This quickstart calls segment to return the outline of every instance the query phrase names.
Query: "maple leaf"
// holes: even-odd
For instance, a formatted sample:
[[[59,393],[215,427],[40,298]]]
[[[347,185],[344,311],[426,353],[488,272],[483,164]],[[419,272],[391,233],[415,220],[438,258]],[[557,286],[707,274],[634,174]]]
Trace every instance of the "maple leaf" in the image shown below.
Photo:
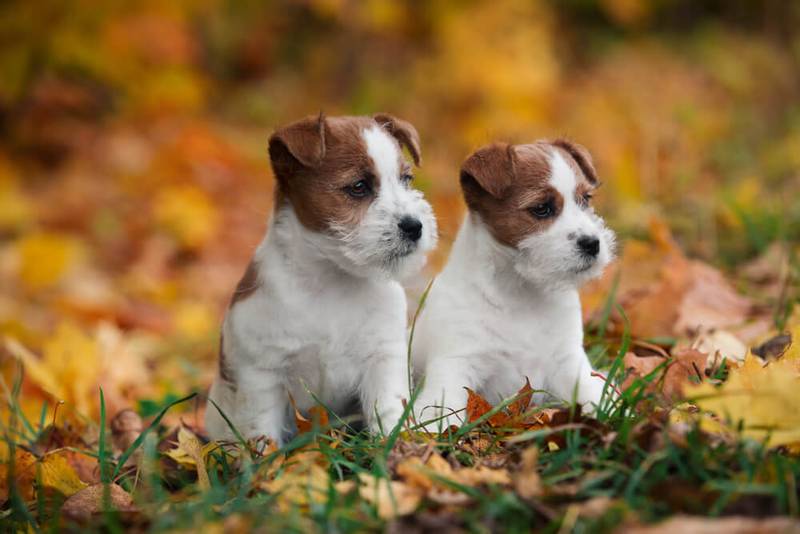
[[[780,358],[765,365],[754,354],[749,354],[742,365],[731,369],[727,380],[718,388],[710,384],[686,385],[685,396],[693,398],[696,405],[703,410],[717,414],[730,423],[731,430],[741,423],[744,436],[764,441],[771,447],[786,445],[796,447],[800,442],[800,396],[796,395],[800,383],[800,353],[792,347]]]
[[[514,401],[508,405],[508,411],[512,419],[516,419],[523,415],[527,409],[532,399],[533,393],[533,388],[531,387],[529,379],[526,376],[526,383],[518,392]]]
[[[482,417],[493,409],[492,405],[482,396],[469,388],[464,387],[468,393],[468,397],[466,409],[467,419],[467,423],[473,423]],[[508,420],[508,416],[501,411],[489,417],[488,422],[491,426],[496,427],[503,426]]]

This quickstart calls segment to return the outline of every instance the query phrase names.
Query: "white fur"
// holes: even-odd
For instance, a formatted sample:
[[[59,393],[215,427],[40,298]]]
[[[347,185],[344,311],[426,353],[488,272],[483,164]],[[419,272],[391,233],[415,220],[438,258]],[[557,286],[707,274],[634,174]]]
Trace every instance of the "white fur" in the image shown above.
[[[574,198],[576,176],[555,150],[551,159],[551,183],[564,197],[564,210],[546,231],[526,237],[516,249],[498,243],[478,216],[469,213],[460,230],[447,265],[434,283],[418,321],[412,350],[415,373],[424,380],[423,390],[416,404],[420,422],[447,415],[443,424],[458,424],[460,415],[453,414],[465,407],[467,398],[466,385],[495,403],[515,395],[528,376],[534,389],[565,400],[575,399],[582,404],[599,403],[604,381],[594,376],[582,344],[583,334],[578,286],[588,278],[599,275],[613,254],[614,235],[590,209],[579,206]],[[601,240],[601,249],[595,262],[589,266],[577,249],[576,240],[579,235],[596,235]],[[540,394],[534,398],[540,402],[546,395]]]
[[[406,302],[403,288],[391,278],[424,265],[424,253],[436,244],[436,227],[431,208],[419,192],[404,185],[398,175],[398,146],[378,127],[362,133],[380,178],[380,189],[360,225],[354,230],[337,229],[331,234],[310,231],[301,224],[290,206],[276,213],[254,259],[258,264],[259,287],[253,294],[231,306],[223,325],[224,352],[236,387],[235,391],[217,376],[209,394],[246,438],[265,435],[282,444],[294,431],[294,420],[288,399],[290,393],[302,412],[317,403],[313,396],[338,413],[346,413],[354,401],[360,401],[366,422],[372,430],[391,429],[401,417],[403,399],[408,397],[406,323]],[[403,215],[415,216],[423,222],[423,235],[414,248],[399,238],[397,223]],[[206,429],[212,438],[232,438],[226,423],[210,403],[206,413]]]

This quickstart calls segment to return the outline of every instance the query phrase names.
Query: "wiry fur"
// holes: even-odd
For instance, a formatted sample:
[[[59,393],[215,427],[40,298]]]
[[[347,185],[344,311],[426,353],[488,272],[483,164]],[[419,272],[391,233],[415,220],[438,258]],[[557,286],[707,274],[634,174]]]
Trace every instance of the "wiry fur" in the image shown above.
[[[280,198],[266,236],[255,252],[248,295],[233,302],[224,321],[222,338],[225,376],[218,376],[209,394],[246,438],[264,435],[282,444],[295,430],[289,399],[290,394],[302,412],[316,404],[315,397],[338,413],[348,414],[354,403],[360,404],[366,424],[373,430],[394,426],[403,412],[402,399],[408,397],[405,293],[395,278],[423,265],[425,252],[436,244],[436,225],[429,204],[400,178],[406,164],[393,133],[381,125],[392,118],[383,114],[379,122],[363,117],[319,119],[318,127],[312,118],[290,126],[272,137],[288,146],[271,146],[273,165],[278,176]],[[357,179],[362,165],[369,165],[376,181],[375,197],[358,203],[344,196],[339,184]],[[423,224],[423,234],[414,246],[402,240],[398,235],[398,220],[405,215],[417,217]],[[206,412],[206,429],[212,438],[232,438],[230,429],[210,403]],[[412,126],[398,120],[404,136],[417,138]],[[330,205],[334,218],[320,220],[318,210]]]
[[[589,278],[598,276],[613,254],[614,236],[589,206],[580,205],[576,190],[596,183],[596,178],[583,175],[578,164],[568,164],[569,153],[559,150],[557,144],[543,143],[513,147],[498,145],[484,149],[464,163],[468,175],[461,177],[470,210],[459,232],[446,267],[434,283],[418,321],[412,352],[416,377],[424,380],[424,387],[416,405],[420,422],[446,415],[446,424],[458,424],[459,418],[451,414],[466,407],[466,387],[476,390],[494,403],[513,395],[529,377],[534,389],[568,401],[574,397],[582,404],[598,404],[605,382],[594,375],[582,345],[583,335],[578,286]],[[532,220],[525,199],[559,195],[559,215],[545,222]],[[600,252],[591,262],[577,249],[576,240],[580,235],[594,235],[600,239]]]

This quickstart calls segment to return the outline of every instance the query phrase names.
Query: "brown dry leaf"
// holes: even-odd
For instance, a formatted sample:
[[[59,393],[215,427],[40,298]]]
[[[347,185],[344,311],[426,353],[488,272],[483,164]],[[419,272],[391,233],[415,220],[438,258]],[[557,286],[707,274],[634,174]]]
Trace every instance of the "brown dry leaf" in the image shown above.
[[[283,461],[273,462],[262,476],[266,476],[268,480],[260,482],[256,485],[271,493],[278,494],[278,506],[284,511],[289,509],[292,505],[306,506],[313,503],[322,503],[327,500],[330,481],[327,467],[327,459],[317,448],[308,448],[299,450]]]
[[[747,346],[730,332],[724,330],[716,329],[710,331],[703,329],[689,342],[680,342],[673,347],[671,351],[673,355],[678,354],[689,348],[708,355],[704,369],[713,369],[719,366],[724,358],[729,362],[734,362],[738,363],[743,362],[747,352]]]
[[[527,448],[522,452],[520,465],[513,477],[514,490],[523,498],[531,499],[542,495],[542,487],[541,480],[538,473],[538,446],[533,445]]]
[[[432,453],[425,463],[418,457],[412,457],[400,463],[397,468],[398,476],[410,484],[423,490],[430,491],[436,488],[451,491],[451,487],[436,478],[446,479],[461,485],[472,487],[489,484],[507,485],[511,483],[511,477],[506,469],[493,469],[485,466],[467,467],[455,469],[438,453]]]
[[[492,410],[493,406],[480,395],[469,388],[465,388],[468,393],[468,397],[466,409],[467,415],[467,422],[472,423],[479,419]],[[498,427],[503,426],[507,423],[509,419],[508,415],[500,411],[491,416],[488,420],[489,424],[494,427]]]
[[[800,534],[800,520],[789,518],[775,518],[757,519],[746,517],[706,518],[691,516],[678,515],[654,525],[624,525],[617,531],[624,534],[716,534],[722,532],[729,534]]]
[[[704,263],[686,258],[673,239],[667,226],[663,221],[655,219],[650,223],[650,242],[628,241],[619,260],[609,268],[601,280],[588,285],[581,293],[587,304],[587,314],[591,315],[599,313],[615,278],[620,277],[616,300],[623,306],[629,322],[631,335],[636,338],[652,338],[664,336],[684,336],[701,327],[706,330],[739,327],[748,319],[752,309],[750,300],[738,294],[719,271]],[[621,316],[615,312],[612,316],[612,327],[617,331],[622,331],[623,323]]]
[[[689,276],[690,284],[682,299],[673,332],[678,335],[700,329],[721,329],[738,326],[744,323],[750,314],[753,306],[750,300],[738,294],[730,284],[719,271],[710,266],[697,261],[691,261],[689,269]]]
[[[112,443],[116,454],[121,453],[131,446],[143,430],[143,422],[140,416],[134,411],[130,409],[125,409],[118,412],[110,422],[110,427],[112,435]]]
[[[271,493],[278,495],[278,505],[283,511],[287,510],[293,505],[305,506],[315,503],[323,503],[327,500],[330,480],[327,470],[313,462],[312,464],[297,464],[292,468],[288,469],[271,481],[262,483],[261,487]]]
[[[641,357],[632,352],[626,354],[623,360],[628,375],[622,383],[623,390],[630,386],[636,378],[641,378],[650,374],[660,366],[666,364],[662,372],[649,385],[648,390],[652,392],[659,392],[668,400],[673,401],[682,397],[684,385],[704,380],[704,371],[706,367],[707,354],[691,349],[686,349],[675,354],[667,360],[659,356],[653,356]]]
[[[93,515],[100,513],[104,510],[104,498],[105,484],[94,484],[75,493],[66,500],[61,508],[61,512],[66,519],[81,523],[89,521]],[[116,484],[108,484],[108,504],[115,510],[123,512],[137,511],[132,498],[123,488]]]
[[[526,384],[520,389],[516,395],[517,399],[508,405],[508,411],[512,419],[518,418],[524,414],[530,404],[533,394],[533,390],[530,384],[528,377],[526,377]]]
[[[359,475],[360,484],[359,491],[361,498],[375,506],[380,517],[384,519],[390,519],[412,513],[420,506],[424,493],[420,488],[398,481],[393,481],[383,478],[378,478],[370,474],[363,473]]]

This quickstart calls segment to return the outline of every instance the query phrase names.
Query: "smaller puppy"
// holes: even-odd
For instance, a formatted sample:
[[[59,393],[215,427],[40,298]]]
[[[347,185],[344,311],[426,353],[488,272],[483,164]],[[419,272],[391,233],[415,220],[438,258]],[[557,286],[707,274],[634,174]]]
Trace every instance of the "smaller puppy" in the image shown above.
[[[452,413],[466,407],[467,386],[496,402],[514,395],[528,376],[535,390],[542,390],[567,401],[576,393],[579,404],[599,403],[605,381],[592,375],[592,369],[582,345],[583,333],[578,287],[585,281],[599,275],[613,256],[614,236],[589,204],[598,180],[589,152],[581,146],[565,140],[519,145],[496,143],[477,150],[462,165],[460,180],[468,212],[452,249],[448,263],[435,282],[418,320],[412,353],[416,376],[424,375],[424,388],[416,404],[419,422],[446,415],[446,425],[459,423]]]
[[[269,153],[277,183],[274,213],[266,235],[235,292],[222,328],[218,373],[209,395],[247,439],[264,435],[281,444],[295,431],[289,394],[302,412],[320,401],[340,414],[359,402],[367,425],[374,430],[391,428],[399,421],[408,392],[405,292],[395,279],[423,267],[426,251],[434,246],[437,234],[432,208],[411,185],[412,173],[400,147],[405,145],[418,165],[420,157],[418,133],[410,123],[383,113],[370,117],[309,117],[275,131],[269,141]],[[206,411],[206,428],[212,439],[232,438],[228,425],[210,403]]]

